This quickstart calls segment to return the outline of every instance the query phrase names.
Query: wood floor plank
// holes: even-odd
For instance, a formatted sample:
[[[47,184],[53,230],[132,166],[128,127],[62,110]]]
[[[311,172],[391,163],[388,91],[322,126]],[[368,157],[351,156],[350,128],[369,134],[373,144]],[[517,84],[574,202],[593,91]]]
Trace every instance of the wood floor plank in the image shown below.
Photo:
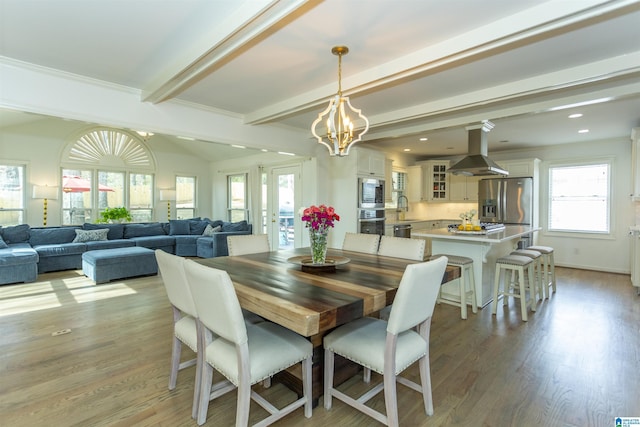
[[[437,305],[431,327],[431,366],[435,412],[432,417],[425,416],[420,395],[398,385],[400,422],[407,426],[609,426],[616,416],[640,416],[640,299],[630,284],[629,276],[558,268],[558,292],[549,300],[541,303],[526,323],[520,320],[519,306],[511,301],[493,317],[489,306],[461,321],[457,307]],[[180,372],[176,390],[167,390],[171,339],[171,310],[161,282],[157,276],[118,281],[96,286],[78,271],[41,274],[36,283],[0,286],[0,402],[1,426],[196,426],[190,416],[195,367]],[[278,423],[282,426],[371,426],[375,422],[335,399],[329,412],[319,404],[308,421],[299,409]],[[208,425],[234,426],[236,393],[231,393],[210,404]],[[258,386],[261,393],[284,404],[296,398],[294,394],[279,383],[266,390]],[[366,389],[359,374],[339,387],[350,394]],[[255,422],[266,414],[253,403],[250,422]],[[384,412],[384,400],[380,394],[370,404]],[[411,367],[405,374],[417,381],[417,367]],[[72,332],[54,337],[51,333],[68,328]],[[183,350],[183,361],[194,357],[187,349]],[[380,376],[373,374],[372,383],[380,382]]]

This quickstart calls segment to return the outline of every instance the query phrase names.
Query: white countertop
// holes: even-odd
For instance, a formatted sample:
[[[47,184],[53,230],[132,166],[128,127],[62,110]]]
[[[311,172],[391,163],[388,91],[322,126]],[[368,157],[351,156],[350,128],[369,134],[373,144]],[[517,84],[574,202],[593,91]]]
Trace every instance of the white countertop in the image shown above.
[[[636,226],[631,226],[629,227],[630,231],[640,231],[640,225],[634,225]]]
[[[387,217],[385,224],[388,225],[410,224],[415,223],[433,221],[446,222],[447,224],[460,223],[461,221],[460,219],[454,220],[456,219],[421,219],[413,218],[402,220],[396,220],[395,216],[391,218]]]
[[[416,237],[447,240],[452,240],[472,242],[493,243],[497,243],[507,241],[540,230],[540,228],[525,226],[507,225],[504,230],[493,232],[486,234],[466,234],[450,232],[448,228],[428,229],[416,229],[412,230],[411,236]]]

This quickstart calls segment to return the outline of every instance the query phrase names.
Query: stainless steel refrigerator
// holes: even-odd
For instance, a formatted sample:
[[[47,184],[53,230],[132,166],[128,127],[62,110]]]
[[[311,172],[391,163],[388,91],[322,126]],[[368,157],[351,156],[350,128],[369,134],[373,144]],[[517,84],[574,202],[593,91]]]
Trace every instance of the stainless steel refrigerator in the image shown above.
[[[533,178],[529,177],[521,178],[509,178],[483,179],[479,181],[479,198],[478,205],[479,218],[481,222],[492,222],[503,223],[509,225],[533,225]]]

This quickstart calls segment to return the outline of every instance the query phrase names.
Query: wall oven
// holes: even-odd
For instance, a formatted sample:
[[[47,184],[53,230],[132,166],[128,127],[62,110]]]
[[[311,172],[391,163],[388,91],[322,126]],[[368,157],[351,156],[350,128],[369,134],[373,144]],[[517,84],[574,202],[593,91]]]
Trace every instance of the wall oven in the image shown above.
[[[358,211],[358,233],[384,235],[385,227],[385,209],[366,209],[360,208]]]
[[[373,178],[358,178],[358,208],[365,209],[384,209],[385,199],[385,184],[384,180]]]

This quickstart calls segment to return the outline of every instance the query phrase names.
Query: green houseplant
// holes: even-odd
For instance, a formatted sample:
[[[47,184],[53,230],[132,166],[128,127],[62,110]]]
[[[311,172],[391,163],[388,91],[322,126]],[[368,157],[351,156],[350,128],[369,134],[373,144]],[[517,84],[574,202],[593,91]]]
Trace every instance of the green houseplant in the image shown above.
[[[96,221],[98,223],[111,223],[116,222],[131,221],[132,217],[130,213],[127,208],[123,207],[116,207],[114,208],[107,208],[101,212],[101,218]]]

